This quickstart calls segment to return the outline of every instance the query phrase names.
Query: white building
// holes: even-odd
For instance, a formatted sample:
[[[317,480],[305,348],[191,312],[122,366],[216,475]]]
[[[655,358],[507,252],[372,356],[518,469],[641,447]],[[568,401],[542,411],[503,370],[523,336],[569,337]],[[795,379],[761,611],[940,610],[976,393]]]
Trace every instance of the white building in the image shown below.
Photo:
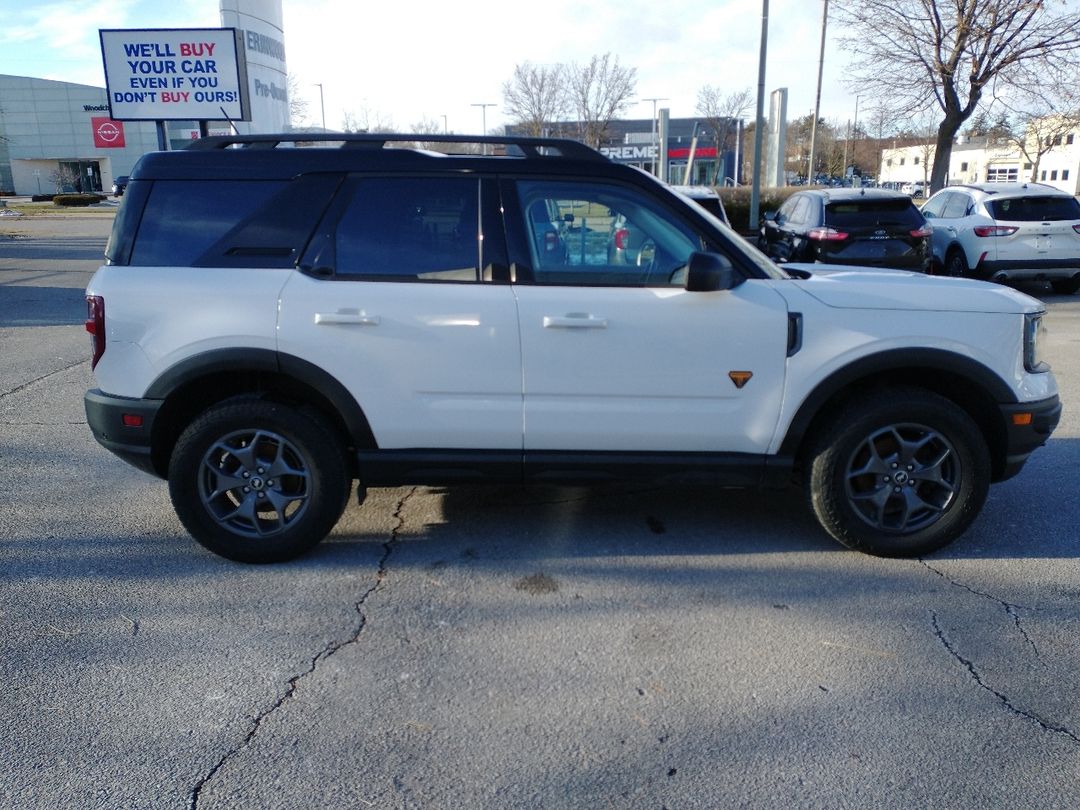
[[[1037,171],[1032,161],[1015,145],[1003,140],[991,143],[985,137],[968,141],[962,138],[953,145],[947,179],[949,185],[964,183],[1034,181],[1045,183],[1075,195],[1080,195],[1080,126],[1056,138],[1051,149],[1042,155]],[[879,175],[879,182],[901,183],[922,182],[928,186],[936,149],[932,142],[928,144],[883,150]]]

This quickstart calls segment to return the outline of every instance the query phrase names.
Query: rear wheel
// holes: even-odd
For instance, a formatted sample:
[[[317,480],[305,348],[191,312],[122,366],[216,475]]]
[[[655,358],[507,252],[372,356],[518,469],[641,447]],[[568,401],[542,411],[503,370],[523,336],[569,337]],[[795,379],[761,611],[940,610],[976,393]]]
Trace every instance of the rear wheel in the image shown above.
[[[833,417],[809,452],[808,460],[807,495],[816,517],[829,534],[848,547],[880,556],[905,557],[929,553],[951,542],[968,528],[983,505],[989,488],[990,460],[985,440],[970,416],[943,397],[922,389],[904,388],[883,391],[852,401]]]
[[[966,261],[962,252],[954,249],[947,256],[943,266],[943,272],[944,276],[962,277],[968,274],[968,269]]]
[[[320,420],[304,410],[253,398],[230,399],[208,410],[183,431],[174,450],[169,468],[169,488],[174,508],[183,525],[199,543],[219,555],[238,561],[257,563],[278,562],[296,557],[316,545],[333,527],[346,506],[351,481],[341,439]]]
[[[1080,288],[1080,275],[1069,279],[1056,279],[1051,281],[1051,286],[1054,292],[1059,294],[1068,295],[1076,293]]]

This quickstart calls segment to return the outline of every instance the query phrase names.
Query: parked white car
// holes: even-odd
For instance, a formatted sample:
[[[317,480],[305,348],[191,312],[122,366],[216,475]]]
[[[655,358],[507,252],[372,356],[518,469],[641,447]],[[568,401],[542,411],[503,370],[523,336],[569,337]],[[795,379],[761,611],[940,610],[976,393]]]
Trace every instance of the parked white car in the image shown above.
[[[933,231],[932,246],[934,262],[946,275],[968,276],[1000,282],[1047,280],[1059,294],[1073,294],[1080,288],[1080,202],[1070,194],[1050,186],[1037,183],[989,183],[950,186],[933,195],[921,209]]]
[[[909,183],[904,183],[900,188],[901,192],[910,196],[918,198],[923,197],[925,193],[925,187],[924,183],[920,181]]]

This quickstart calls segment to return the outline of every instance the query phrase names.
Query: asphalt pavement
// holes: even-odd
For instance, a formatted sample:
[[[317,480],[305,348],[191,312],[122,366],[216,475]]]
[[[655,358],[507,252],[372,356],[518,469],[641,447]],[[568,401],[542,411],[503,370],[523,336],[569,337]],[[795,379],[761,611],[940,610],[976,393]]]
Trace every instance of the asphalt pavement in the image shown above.
[[[993,487],[983,514],[957,543],[925,560],[881,560],[847,551],[822,534],[797,492],[765,494],[692,488],[409,488],[374,490],[309,557],[283,565],[253,568],[216,558],[189,539],[171,510],[165,483],[130,468],[96,445],[85,423],[81,395],[92,383],[82,290],[98,262],[111,222],[106,212],[0,219],[0,730],[0,808],[576,808],[1074,808],[1080,795],[1080,475],[1080,296],[1065,298],[1034,288],[1050,305],[1046,349],[1063,391],[1064,422],[1018,477]]]

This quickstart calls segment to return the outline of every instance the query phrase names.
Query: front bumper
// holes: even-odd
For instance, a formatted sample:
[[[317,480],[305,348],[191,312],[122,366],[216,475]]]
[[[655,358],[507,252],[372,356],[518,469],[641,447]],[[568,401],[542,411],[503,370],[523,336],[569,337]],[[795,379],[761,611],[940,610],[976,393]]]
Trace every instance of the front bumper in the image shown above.
[[[1005,480],[1014,476],[1020,471],[1033,451],[1045,444],[1060,420],[1062,407],[1059,397],[1055,396],[1038,402],[1010,404],[1000,406],[1006,430],[1006,449],[1003,472],[996,480]]]
[[[88,424],[96,440],[104,447],[125,461],[141,470],[160,477],[152,461],[152,437],[154,421],[162,404],[162,400],[148,400],[113,396],[96,389],[87,392],[83,398]]]

